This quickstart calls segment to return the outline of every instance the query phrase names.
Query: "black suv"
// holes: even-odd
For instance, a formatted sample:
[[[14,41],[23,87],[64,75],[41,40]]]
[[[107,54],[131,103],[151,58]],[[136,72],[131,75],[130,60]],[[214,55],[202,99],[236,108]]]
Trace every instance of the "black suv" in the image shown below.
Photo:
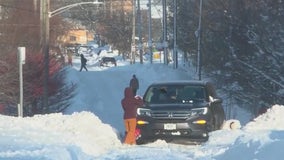
[[[181,142],[198,143],[207,141],[209,137],[209,132],[220,129],[222,126],[225,119],[225,114],[221,104],[222,100],[218,98],[212,85],[210,82],[200,81],[177,81],[173,82],[166,82],[154,83],[150,85],[143,96],[144,106],[137,109],[137,125],[135,135],[136,133],[137,144],[141,144],[157,140],[158,139],[166,140],[168,142],[175,142],[179,143]]]

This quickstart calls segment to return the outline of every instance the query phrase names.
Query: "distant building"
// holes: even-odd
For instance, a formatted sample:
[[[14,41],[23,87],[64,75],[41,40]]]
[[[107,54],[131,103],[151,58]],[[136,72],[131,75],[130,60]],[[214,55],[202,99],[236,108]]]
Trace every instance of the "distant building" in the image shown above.
[[[92,41],[94,39],[94,35],[93,31],[91,34],[88,30],[82,29],[75,29],[68,31],[66,35],[59,37],[59,39],[60,43],[65,44],[71,45],[74,44],[87,44],[88,41]]]
[[[110,12],[111,14],[111,15],[116,13],[116,11],[120,11],[123,10],[124,12],[129,13],[133,11],[133,0],[100,0],[105,3],[104,4],[105,9],[103,10]]]

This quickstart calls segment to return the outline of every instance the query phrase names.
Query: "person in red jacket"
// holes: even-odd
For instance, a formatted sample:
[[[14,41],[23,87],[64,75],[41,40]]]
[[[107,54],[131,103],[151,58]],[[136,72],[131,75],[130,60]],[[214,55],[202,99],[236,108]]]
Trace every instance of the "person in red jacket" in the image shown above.
[[[124,111],[124,122],[125,126],[126,134],[124,141],[125,144],[129,144],[131,145],[136,144],[135,130],[136,128],[136,115],[137,109],[138,107],[143,105],[143,101],[141,97],[139,96],[133,96],[133,92],[131,88],[130,87],[126,87],[124,91],[124,97],[121,101],[121,104]]]

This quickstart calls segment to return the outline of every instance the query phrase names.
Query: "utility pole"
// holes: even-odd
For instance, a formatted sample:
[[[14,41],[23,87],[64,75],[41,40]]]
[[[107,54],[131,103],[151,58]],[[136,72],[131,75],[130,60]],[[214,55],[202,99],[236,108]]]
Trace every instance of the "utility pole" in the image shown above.
[[[40,14],[41,20],[41,40],[42,50],[44,54],[44,72],[43,89],[43,107],[44,111],[48,111],[48,90],[49,72],[49,11],[50,1],[48,0],[41,0],[40,2],[41,16]]]
[[[137,6],[138,8],[137,14],[138,18],[138,25],[139,23],[138,27],[139,26],[138,30],[139,38],[139,46],[138,44],[139,52],[140,60],[140,64],[143,64],[143,52],[142,48],[143,50],[142,35],[142,21],[140,4],[140,0],[138,0]]]
[[[136,34],[135,36],[136,28],[136,20],[135,22],[136,16],[136,0],[132,0],[133,5],[133,9],[132,24],[132,40],[131,49],[130,60],[130,64],[134,64],[135,62],[135,54],[136,50],[135,39]]]
[[[173,36],[174,42],[173,51],[174,69],[177,69],[178,67],[178,61],[177,46],[177,2],[178,1],[174,0],[174,16],[173,14],[174,21],[173,34],[174,38]]]
[[[163,44],[164,60],[164,64],[168,64],[168,59],[167,46],[168,48],[167,41],[167,17],[166,4],[166,0],[162,0],[163,16]]]
[[[197,67],[198,79],[201,80],[201,52],[200,54],[201,50],[200,52],[201,48],[200,50],[201,46],[201,25],[202,17],[201,19],[202,15],[202,7],[203,3],[202,5],[202,0],[200,0],[199,11],[199,18],[198,33],[198,50],[197,63]]]
[[[150,56],[150,61],[151,65],[153,63],[153,59],[152,46],[152,22],[151,7],[151,0],[148,0],[148,19],[149,25],[148,30],[149,28],[148,34],[149,38],[148,43],[149,52]]]

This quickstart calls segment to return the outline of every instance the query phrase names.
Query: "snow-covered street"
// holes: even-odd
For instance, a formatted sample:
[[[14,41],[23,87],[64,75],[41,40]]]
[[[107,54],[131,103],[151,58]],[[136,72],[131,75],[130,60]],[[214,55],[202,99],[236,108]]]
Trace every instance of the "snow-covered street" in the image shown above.
[[[79,72],[80,64],[79,57],[74,57],[74,66],[68,68],[68,82],[77,84],[76,96],[72,100],[72,104],[65,113],[61,114],[38,115],[33,117],[20,118],[16,117],[0,116],[0,159],[19,160],[91,160],[95,159],[104,160],[130,160],[134,159],[165,160],[234,160],[250,160],[254,159],[261,160],[276,160],[281,159],[284,155],[281,149],[284,145],[284,108],[283,104],[276,104],[266,113],[234,130],[225,128],[211,133],[209,141],[200,145],[191,145],[169,144],[160,140],[146,145],[132,146],[125,145],[121,143],[121,136],[124,131],[123,121],[122,116],[123,114],[120,102],[123,97],[123,91],[125,87],[129,85],[129,81],[133,74],[136,74],[140,82],[140,88],[137,94],[142,95],[149,84],[155,81],[179,79],[191,79],[195,77],[194,72],[186,71],[182,69],[176,71],[170,67],[159,63],[147,64],[149,63],[129,65],[129,61],[123,61],[115,55],[117,59],[118,67],[99,67],[97,61],[97,57],[88,57],[87,67],[89,71],[85,71]],[[242,119],[238,119],[242,124]]]

